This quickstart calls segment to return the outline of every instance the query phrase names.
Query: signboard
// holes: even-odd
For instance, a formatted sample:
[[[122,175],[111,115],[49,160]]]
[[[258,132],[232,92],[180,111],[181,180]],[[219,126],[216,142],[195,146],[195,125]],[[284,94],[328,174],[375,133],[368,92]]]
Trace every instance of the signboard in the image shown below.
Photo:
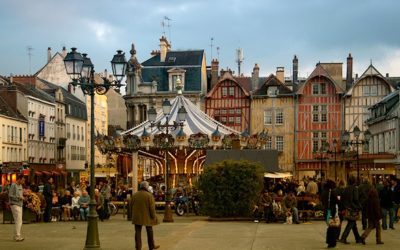
[[[45,124],[44,117],[40,117],[39,120],[39,137],[44,137],[45,135]]]

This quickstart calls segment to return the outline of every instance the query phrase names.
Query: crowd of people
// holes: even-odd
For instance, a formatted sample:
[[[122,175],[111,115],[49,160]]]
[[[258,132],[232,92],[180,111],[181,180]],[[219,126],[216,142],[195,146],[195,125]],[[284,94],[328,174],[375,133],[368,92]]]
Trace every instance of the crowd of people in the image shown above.
[[[279,181],[271,183],[267,183],[258,200],[254,207],[254,221],[258,222],[264,219],[267,223],[276,221],[282,219],[288,224],[299,224],[299,211],[322,210],[326,220],[332,219],[336,214],[340,223],[334,233],[334,235],[327,235],[327,241],[328,247],[335,247],[337,242],[348,244],[347,238],[352,230],[357,243],[365,244],[365,240],[373,229],[376,229],[376,244],[383,244],[381,237],[381,229],[385,230],[390,229],[395,230],[394,225],[399,221],[400,209],[400,183],[395,176],[391,176],[373,184],[367,178],[363,178],[359,184],[354,176],[349,176],[347,186],[343,180],[336,182],[332,180],[326,180],[322,182],[313,178],[305,178],[300,181],[295,180]],[[363,232],[360,236],[357,225],[358,220],[360,219]],[[342,223],[348,221],[342,233]]]

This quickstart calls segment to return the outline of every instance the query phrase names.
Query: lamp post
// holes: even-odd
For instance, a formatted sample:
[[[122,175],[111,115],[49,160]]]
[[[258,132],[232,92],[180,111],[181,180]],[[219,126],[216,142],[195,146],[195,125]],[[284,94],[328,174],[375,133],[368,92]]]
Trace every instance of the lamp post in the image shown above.
[[[329,143],[324,141],[319,149],[320,150],[313,152],[316,154],[318,154],[319,155],[313,158],[320,160],[320,168],[321,182],[323,179],[323,159],[326,159],[326,157],[324,157],[324,153],[327,153],[329,147]]]
[[[65,56],[64,62],[67,74],[71,76],[72,82],[69,83],[75,87],[80,86],[84,95],[89,95],[91,103],[90,132],[90,198],[86,241],[84,249],[100,248],[100,244],[98,232],[96,205],[94,193],[95,180],[94,171],[95,160],[94,159],[95,138],[94,133],[95,128],[94,123],[95,122],[94,115],[94,98],[95,94],[102,95],[106,94],[110,88],[114,88],[118,90],[122,86],[121,81],[125,75],[126,61],[124,53],[119,49],[111,61],[112,71],[117,80],[113,81],[108,80],[107,76],[103,77],[103,83],[101,84],[96,83],[94,77],[94,66],[91,61],[87,56],[87,54],[80,54],[76,48],[72,48],[70,52]]]
[[[334,168],[335,172],[334,170],[335,176],[335,183],[337,180],[337,166],[336,161],[337,145],[337,140],[335,139],[333,140],[334,156],[334,163],[335,167]]]
[[[361,135],[361,131],[358,126],[355,126],[352,132],[355,138],[355,140],[350,140],[350,132],[346,131],[343,132],[342,137],[344,145],[349,146],[347,145],[352,145],[356,146],[356,151],[357,171],[357,182],[360,183],[360,175],[359,156],[359,145],[361,145],[368,144],[371,137],[371,133],[367,130],[363,133],[364,135],[364,139],[359,139],[360,135]]]
[[[164,115],[166,119],[164,124],[160,121],[156,123],[157,113],[154,107],[151,107],[148,111],[148,118],[151,124],[151,127],[157,127],[157,129],[161,131],[165,131],[165,137],[163,138],[164,142],[163,143],[165,151],[165,173],[166,191],[165,208],[163,222],[173,222],[172,212],[170,203],[172,198],[170,181],[169,180],[169,171],[170,169],[168,155],[170,146],[171,147],[172,143],[169,138],[169,131],[174,131],[179,127],[183,128],[187,112],[183,105],[178,109],[178,114],[179,124],[175,120],[172,125],[169,122],[171,109],[172,107],[170,101],[167,99],[165,99],[162,104],[163,115]]]

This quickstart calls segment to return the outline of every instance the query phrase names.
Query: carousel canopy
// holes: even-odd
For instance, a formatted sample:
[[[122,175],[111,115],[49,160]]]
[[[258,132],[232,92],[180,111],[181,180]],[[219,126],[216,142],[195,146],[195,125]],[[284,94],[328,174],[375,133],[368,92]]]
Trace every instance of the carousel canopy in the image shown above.
[[[182,128],[184,133],[189,136],[190,135],[200,133],[205,134],[210,136],[217,131],[223,136],[224,135],[235,134],[239,135],[240,133],[233,129],[226,126],[210,117],[202,111],[194,104],[188,99],[182,95],[177,95],[171,102],[172,109],[169,115],[169,122],[171,125],[174,121],[180,123],[178,115],[178,111],[182,106],[187,110],[186,119]],[[163,133],[155,126],[151,127],[151,122],[147,120],[137,126],[122,133],[123,135],[126,134],[142,136],[145,131],[151,135]],[[167,117],[163,113],[162,109],[158,110],[156,119],[154,124],[160,123],[165,124]],[[180,128],[175,129],[177,130],[171,132],[171,134],[175,135],[182,132]]]

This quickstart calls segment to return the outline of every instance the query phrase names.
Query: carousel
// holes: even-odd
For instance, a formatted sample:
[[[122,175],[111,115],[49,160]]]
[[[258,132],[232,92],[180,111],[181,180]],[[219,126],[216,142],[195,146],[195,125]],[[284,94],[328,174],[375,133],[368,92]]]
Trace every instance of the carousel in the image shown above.
[[[121,132],[117,137],[98,135],[95,143],[103,154],[127,154],[131,156],[130,176],[132,176],[132,187],[136,192],[139,180],[147,180],[163,183],[168,187],[185,186],[191,186],[197,178],[203,171],[207,151],[219,149],[260,149],[264,147],[268,139],[268,134],[265,130],[257,134],[251,135],[246,131],[241,133],[213,119],[207,115],[197,106],[184,96],[178,88],[177,96],[172,100],[165,99],[162,104],[162,109],[157,110],[153,107],[148,110],[148,120],[131,129]]]

